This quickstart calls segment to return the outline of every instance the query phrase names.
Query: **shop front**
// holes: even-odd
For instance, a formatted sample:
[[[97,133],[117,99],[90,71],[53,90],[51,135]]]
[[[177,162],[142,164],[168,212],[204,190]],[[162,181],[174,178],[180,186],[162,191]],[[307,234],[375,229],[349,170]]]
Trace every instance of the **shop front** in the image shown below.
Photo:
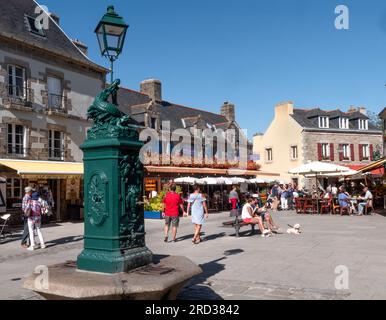
[[[208,178],[233,178],[237,177],[246,179],[248,180],[263,175],[272,179],[275,180],[279,178],[279,174],[264,172],[256,170],[224,169],[207,168],[152,166],[145,166],[144,189],[145,192],[144,196],[149,199],[158,194],[172,183],[176,178],[185,177],[189,177],[197,179]],[[222,211],[226,206],[228,200],[224,200],[228,195],[232,188],[233,184],[224,184],[212,185],[206,184],[201,186],[204,194],[209,196],[208,207],[215,211]],[[254,185],[245,183],[235,183],[239,188],[242,193],[249,192],[253,187],[253,191],[262,191],[262,188],[254,188]],[[186,199],[192,190],[191,184],[180,184],[182,196]]]
[[[0,176],[4,178],[6,182],[5,191],[5,197],[6,211],[15,216],[13,220],[17,221],[21,211],[22,199],[24,195],[24,187],[30,186],[40,193],[41,197],[47,201],[52,209],[52,215],[49,220],[61,221],[82,219],[83,207],[83,185],[82,181],[83,173],[83,163],[77,163],[54,162],[44,161],[12,160],[0,160]]]

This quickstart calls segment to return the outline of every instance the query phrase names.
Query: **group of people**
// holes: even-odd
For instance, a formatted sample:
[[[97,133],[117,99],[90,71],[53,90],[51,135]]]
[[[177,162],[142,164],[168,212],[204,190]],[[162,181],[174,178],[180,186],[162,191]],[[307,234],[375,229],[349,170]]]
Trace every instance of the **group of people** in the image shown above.
[[[274,222],[272,216],[268,212],[268,208],[269,204],[267,202],[264,206],[259,196],[256,194],[254,195],[246,197],[246,202],[243,206],[242,211],[242,218],[245,223],[251,224],[258,225],[261,233],[262,237],[268,237],[275,233],[279,232],[279,228]]]
[[[34,191],[33,187],[25,187],[25,195],[22,202],[22,209],[24,224],[24,229],[21,242],[21,247],[33,252],[37,248],[35,240],[35,229],[39,239],[40,248],[45,249],[46,247],[43,236],[41,230],[41,225],[42,215],[48,214],[49,208],[47,201],[43,200],[38,192]]]
[[[271,209],[276,211],[280,209],[283,210],[294,210],[294,199],[299,196],[301,192],[296,185],[288,184],[275,184],[270,191],[267,201],[271,204]]]
[[[339,186],[339,196],[338,194],[339,205],[342,209],[346,209],[349,213],[351,215],[357,214],[357,215],[361,216],[364,214],[364,210],[367,205],[368,205],[370,201],[373,201],[373,196],[368,187],[364,187],[363,190],[363,195],[358,197],[359,198],[353,199],[352,197],[346,190],[342,185],[340,188]],[[356,209],[356,205],[357,203],[357,207]],[[328,197],[328,192],[327,195]]]
[[[168,242],[170,226],[172,229],[172,242],[177,242],[177,230],[179,226],[180,219],[179,214],[179,208],[182,210],[184,218],[190,215],[194,228],[194,236],[192,240],[192,244],[198,244],[202,242],[201,233],[203,224],[205,223],[205,220],[209,218],[208,210],[205,196],[202,194],[199,186],[194,186],[194,192],[189,195],[187,210],[185,211],[182,198],[176,191],[176,186],[171,184],[169,191],[164,198],[162,212],[165,219],[165,225],[164,229],[165,235],[164,242]]]
[[[188,201],[187,210],[185,211],[183,199],[176,191],[176,185],[171,185],[163,200],[163,206],[162,213],[165,220],[164,233],[164,243],[169,242],[169,235],[170,227],[172,230],[172,238],[171,242],[177,242],[177,231],[180,221],[180,209],[184,217],[190,216],[194,227],[194,235],[192,240],[193,244],[198,244],[202,242],[201,235],[202,227],[209,216],[206,201],[206,197],[201,193],[200,186],[194,186],[194,192],[188,196]],[[229,194],[229,202],[233,210],[241,210],[241,218],[245,223],[257,225],[261,231],[262,237],[268,237],[275,233],[279,232],[279,228],[274,222],[272,216],[268,213],[269,203],[263,204],[258,194],[251,195],[246,194],[243,201],[245,203],[241,206],[240,197],[235,186]]]

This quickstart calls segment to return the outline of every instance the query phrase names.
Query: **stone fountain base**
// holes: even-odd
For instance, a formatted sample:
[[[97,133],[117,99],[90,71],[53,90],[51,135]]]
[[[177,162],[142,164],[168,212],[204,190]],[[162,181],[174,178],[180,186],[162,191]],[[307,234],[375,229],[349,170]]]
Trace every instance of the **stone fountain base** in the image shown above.
[[[185,257],[173,256],[167,256],[159,257],[155,256],[154,262],[147,266],[132,271],[127,273],[107,274],[79,271],[76,266],[76,262],[69,262],[48,267],[48,281],[41,281],[42,274],[34,274],[28,277],[24,283],[23,287],[37,293],[47,300],[72,300],[76,299],[83,300],[175,300],[180,291],[191,278],[203,272],[202,269]]]

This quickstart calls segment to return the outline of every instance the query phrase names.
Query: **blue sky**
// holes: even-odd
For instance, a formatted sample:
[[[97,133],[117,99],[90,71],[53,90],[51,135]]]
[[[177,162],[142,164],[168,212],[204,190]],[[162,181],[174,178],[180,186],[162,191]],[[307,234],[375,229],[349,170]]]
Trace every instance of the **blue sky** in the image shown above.
[[[79,39],[89,45],[89,57],[100,64],[108,66],[107,61],[100,56],[94,29],[109,4],[115,5],[116,11],[124,17],[130,28],[127,35],[124,51],[116,65],[116,76],[122,80],[124,86],[138,90],[140,81],[149,78],[158,78],[163,82],[163,99],[219,113],[223,101],[236,103],[237,120],[242,127],[247,129],[249,137],[258,131],[264,132],[273,118],[275,103],[290,100],[298,107],[319,107],[327,109],[339,108],[346,110],[350,105],[363,106],[374,112],[379,112],[386,104],[386,2],[382,0],[263,0],[129,0],[87,0],[77,1],[41,0],[39,4],[43,4],[61,17],[61,25],[70,37]],[[347,5],[350,11],[350,30],[335,30],[335,7],[340,4]]]

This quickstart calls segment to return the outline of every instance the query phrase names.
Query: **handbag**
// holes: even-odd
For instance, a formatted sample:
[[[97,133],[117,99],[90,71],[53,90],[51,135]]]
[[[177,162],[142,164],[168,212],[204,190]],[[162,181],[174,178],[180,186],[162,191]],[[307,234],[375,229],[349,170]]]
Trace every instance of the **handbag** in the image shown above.
[[[25,217],[27,217],[27,218],[31,216],[32,212],[32,210],[30,207],[26,209],[24,213]]]

